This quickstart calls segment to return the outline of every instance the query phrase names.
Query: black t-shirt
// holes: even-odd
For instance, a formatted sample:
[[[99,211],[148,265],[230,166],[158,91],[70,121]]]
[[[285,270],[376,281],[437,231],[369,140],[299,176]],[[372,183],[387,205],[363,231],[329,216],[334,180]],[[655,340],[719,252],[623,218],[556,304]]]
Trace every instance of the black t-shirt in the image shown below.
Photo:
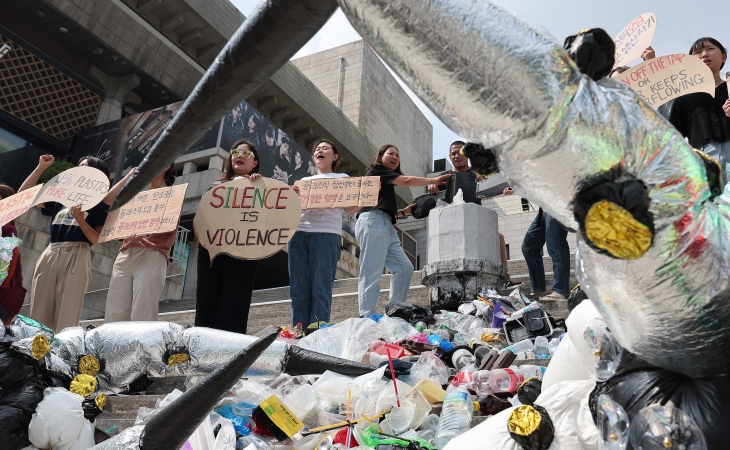
[[[722,106],[728,99],[728,93],[727,82],[723,83],[716,87],[714,98],[706,93],[693,93],[675,99],[671,108],[669,120],[672,124],[684,137],[688,138],[689,144],[698,149],[711,141],[722,142],[730,141],[730,120],[723,111]]]
[[[69,208],[59,203],[53,202],[45,202],[43,210],[43,214],[52,217],[50,239],[52,243],[63,242],[83,242],[90,243],[79,226],[77,221],[69,214]],[[93,228],[103,226],[108,213],[109,205],[102,202],[85,212],[85,221]]]
[[[395,192],[395,187],[392,183],[394,180],[401,176],[401,175],[388,169],[382,165],[376,165],[367,172],[365,176],[379,176],[381,185],[378,198],[378,202],[376,207],[368,207],[360,209],[360,213],[378,209],[390,214],[392,223],[396,224],[396,216],[397,206]]]

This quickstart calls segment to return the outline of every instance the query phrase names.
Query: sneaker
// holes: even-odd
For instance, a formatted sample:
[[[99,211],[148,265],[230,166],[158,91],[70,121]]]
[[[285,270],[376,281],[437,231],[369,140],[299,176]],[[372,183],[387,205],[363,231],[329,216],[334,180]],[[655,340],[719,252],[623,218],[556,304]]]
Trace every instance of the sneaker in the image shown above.
[[[556,292],[553,292],[547,295],[546,295],[539,298],[539,301],[543,301],[566,300],[565,296]]]
[[[521,282],[517,282],[510,280],[508,280],[501,288],[501,290],[506,291],[511,291],[523,285],[523,283]]]

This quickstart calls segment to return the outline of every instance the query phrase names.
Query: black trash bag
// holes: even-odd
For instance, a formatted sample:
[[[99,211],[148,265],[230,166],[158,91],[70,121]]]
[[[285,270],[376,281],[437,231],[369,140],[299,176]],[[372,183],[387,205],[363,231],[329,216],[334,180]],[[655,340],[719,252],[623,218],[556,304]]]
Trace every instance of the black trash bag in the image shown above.
[[[694,378],[652,366],[625,350],[628,354],[623,357],[616,374],[609,380],[598,384],[591,394],[589,403],[594,422],[596,421],[596,402],[599,395],[605,393],[624,408],[631,421],[643,407],[658,404],[665,404],[669,401],[693,419],[704,434],[708,449],[727,449],[727,431],[730,427],[730,414],[727,409],[730,404],[730,376],[707,378]]]
[[[565,38],[564,47],[571,58],[576,64],[582,73],[596,81],[609,75],[615,62],[615,44],[612,38],[603,29],[597,28],[593,28]]]
[[[432,308],[424,307],[408,303],[393,303],[387,305],[385,309],[385,314],[390,317],[397,317],[406,320],[409,324],[413,325],[419,322],[430,323],[434,323]]]
[[[29,424],[38,404],[43,398],[44,387],[37,376],[26,378],[26,384],[10,390],[0,390],[0,449],[7,450],[18,450],[31,445],[28,436],[28,430]]]
[[[434,195],[429,194],[425,194],[415,198],[414,202],[416,206],[412,209],[412,216],[416,219],[427,218],[431,210],[435,209],[437,205],[438,198]]]
[[[530,378],[524,382],[518,387],[517,391],[517,395],[520,402],[525,405],[533,405],[535,401],[541,392],[542,382],[536,378]]]
[[[572,289],[568,298],[568,308],[570,312],[584,300],[588,298],[587,294],[581,289],[580,284],[578,284]]]
[[[433,311],[438,311],[442,310],[451,311],[457,311],[459,306],[463,303],[461,298],[454,294],[450,293],[446,293],[439,296],[439,300],[428,307]]]
[[[11,349],[10,345],[17,339],[13,338],[7,338],[0,342],[0,396],[4,392],[25,385],[28,379],[37,373],[37,364],[32,363],[30,359],[19,353]]]

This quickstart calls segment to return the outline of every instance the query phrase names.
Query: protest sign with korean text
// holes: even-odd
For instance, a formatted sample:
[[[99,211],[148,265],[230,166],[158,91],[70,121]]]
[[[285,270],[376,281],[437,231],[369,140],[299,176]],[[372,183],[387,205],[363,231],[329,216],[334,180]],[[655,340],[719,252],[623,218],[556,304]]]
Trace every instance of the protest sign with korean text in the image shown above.
[[[377,205],[380,183],[379,177],[358,177],[326,178],[296,181],[295,185],[299,187],[300,206],[304,209],[320,209],[354,207],[369,207]]]
[[[173,186],[144,191],[136,195],[132,200],[116,210],[109,213],[99,237],[99,243],[125,238],[134,235],[140,236],[145,235],[164,233],[176,230],[179,220],[185,195],[187,184]]]
[[[253,182],[245,178],[230,181],[213,188],[202,196],[193,224],[194,230],[199,242],[210,253],[211,263],[218,254],[224,253],[239,259],[261,259],[272,255],[285,247],[297,229],[301,214],[300,201],[292,187],[273,179],[263,177]]]
[[[640,15],[630,22],[614,39],[616,47],[614,67],[621,66],[641,57],[645,49],[650,46],[656,29],[656,16],[652,13],[648,12]]]
[[[709,67],[697,57],[685,54],[672,54],[649,60],[624,72],[617,79],[628,85],[648,103],[655,108],[673,99],[690,93],[705,92],[714,97],[715,93],[714,77]]]
[[[82,205],[81,211],[87,211],[101,202],[109,191],[110,183],[109,178],[100,170],[87,166],[77,166],[60,173],[44,184],[33,203],[35,205],[50,202],[56,202],[68,207]]]
[[[0,200],[0,225],[4,225],[12,221],[16,218],[30,209],[34,204],[34,202],[38,194],[42,189],[44,185],[38,185],[31,188]]]

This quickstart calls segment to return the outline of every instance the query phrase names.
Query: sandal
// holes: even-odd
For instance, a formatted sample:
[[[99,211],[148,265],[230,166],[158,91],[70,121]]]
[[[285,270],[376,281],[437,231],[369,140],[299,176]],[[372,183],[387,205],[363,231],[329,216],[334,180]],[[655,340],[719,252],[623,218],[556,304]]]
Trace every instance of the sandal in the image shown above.
[[[552,300],[564,300],[567,298],[564,296],[556,292],[553,292],[549,294],[539,298],[539,301]]]

